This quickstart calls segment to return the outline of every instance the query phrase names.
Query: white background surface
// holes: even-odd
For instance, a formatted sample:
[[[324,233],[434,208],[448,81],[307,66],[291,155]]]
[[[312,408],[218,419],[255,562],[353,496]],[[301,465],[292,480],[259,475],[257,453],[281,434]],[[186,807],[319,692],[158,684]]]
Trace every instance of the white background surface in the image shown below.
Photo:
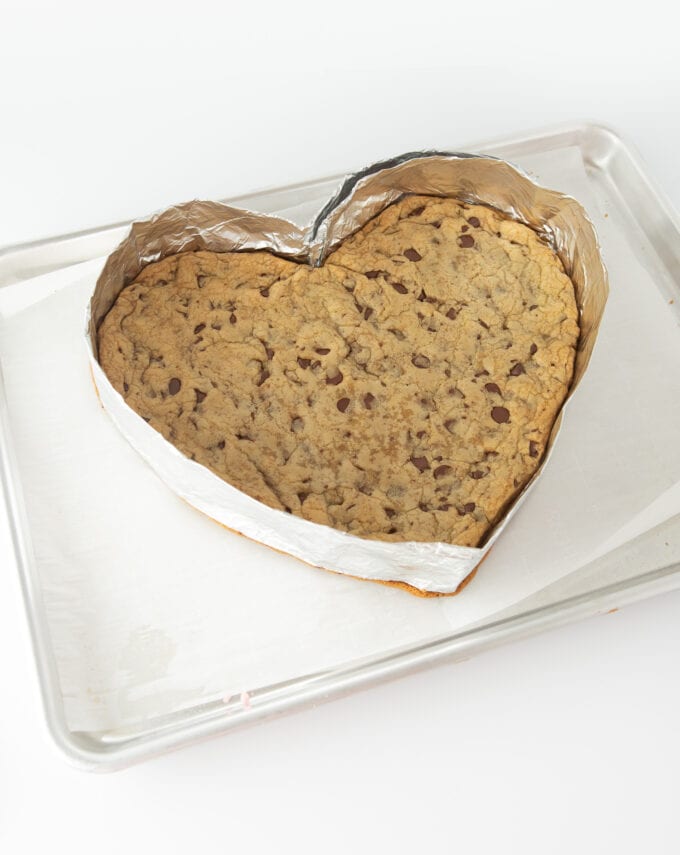
[[[590,118],[612,125],[635,144],[675,205],[680,207],[680,80],[676,35],[661,3],[651,1],[628,12],[618,4],[392,4],[373,11],[367,4],[247,6],[120,2],[105,9],[73,0],[60,4],[4,3],[0,33],[0,245],[137,216],[183,198],[224,196],[343,170],[410,148],[455,146],[561,121]],[[0,851],[16,854],[67,845],[71,853],[131,851],[354,852],[677,852],[680,739],[678,660],[680,653],[680,592],[497,650],[460,665],[444,666],[326,706],[193,747],[114,775],[93,776],[70,769],[51,746],[44,731],[20,593],[4,523],[0,528],[0,667],[3,680],[0,737]]]

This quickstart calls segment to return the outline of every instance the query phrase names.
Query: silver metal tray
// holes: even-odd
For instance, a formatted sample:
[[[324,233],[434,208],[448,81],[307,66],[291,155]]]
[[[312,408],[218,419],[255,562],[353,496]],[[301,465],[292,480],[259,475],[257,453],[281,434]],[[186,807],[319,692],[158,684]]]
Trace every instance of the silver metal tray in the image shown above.
[[[43,582],[32,544],[37,531],[26,509],[21,488],[23,473],[12,444],[13,414],[7,403],[4,384],[0,376],[0,470],[18,569],[20,574],[49,730],[58,746],[72,762],[84,769],[114,769],[199,739],[330,698],[443,661],[455,661],[504,642],[617,607],[680,586],[680,517],[671,517],[617,549],[516,604],[462,631],[436,636],[398,650],[341,665],[256,689],[250,703],[230,702],[227,716],[221,699],[187,705],[184,709],[146,718],[116,729],[91,731],[69,729],[45,602]],[[567,148],[578,150],[585,166],[591,195],[605,211],[610,225],[633,246],[638,260],[651,275],[673,312],[675,297],[680,295],[680,221],[664,197],[648,178],[639,159],[613,131],[596,125],[580,124],[489,143],[463,146],[456,149],[497,155],[520,165],[538,156],[556,157]],[[20,290],[20,284],[46,273],[58,271],[108,254],[124,235],[130,224],[123,223],[0,250],[0,289]],[[243,207],[290,216],[296,211],[312,210],[329,197],[342,175],[228,200]]]

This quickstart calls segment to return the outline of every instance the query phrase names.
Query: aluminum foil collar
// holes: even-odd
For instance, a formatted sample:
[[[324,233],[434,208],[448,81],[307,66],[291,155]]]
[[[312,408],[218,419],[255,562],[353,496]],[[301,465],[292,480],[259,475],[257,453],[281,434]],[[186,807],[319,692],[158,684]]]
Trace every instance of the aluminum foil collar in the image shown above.
[[[177,494],[227,527],[317,566],[368,579],[404,582],[421,592],[452,594],[484,557],[545,466],[560,426],[562,413],[556,419],[541,466],[479,549],[440,543],[397,543],[368,540],[274,510],[245,495],[202,466],[188,459],[131,410],[111,385],[97,361],[97,328],[123,288],[148,264],[179,252],[203,249],[217,252],[267,250],[281,256],[319,266],[335,246],[404,194],[444,196],[493,207],[533,228],[555,249],[574,284],[581,328],[570,398],[584,374],[592,352],[608,294],[608,282],[594,228],[580,204],[569,196],[541,187],[511,164],[493,157],[457,153],[415,152],[373,165],[347,178],[306,231],[285,220],[211,202],[195,201],[171,207],[145,222],[134,223],[129,234],[107,260],[92,295],[87,320],[87,340],[93,375],[103,404],[123,434]]]

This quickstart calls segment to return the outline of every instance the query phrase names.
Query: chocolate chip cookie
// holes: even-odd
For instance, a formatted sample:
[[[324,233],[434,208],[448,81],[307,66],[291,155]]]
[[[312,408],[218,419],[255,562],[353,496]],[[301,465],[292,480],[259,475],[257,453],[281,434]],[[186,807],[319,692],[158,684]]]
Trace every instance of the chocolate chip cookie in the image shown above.
[[[185,252],[146,266],[134,282],[123,289],[98,330],[100,363],[111,381],[132,408],[181,451],[245,493],[270,506],[362,537],[391,541],[439,541],[467,546],[479,545],[515,494],[522,489],[540,463],[552,425],[571,383],[579,326],[573,286],[555,253],[534,231],[488,208],[437,197],[407,196],[382,212],[330,254],[321,268],[313,268],[263,252]]]

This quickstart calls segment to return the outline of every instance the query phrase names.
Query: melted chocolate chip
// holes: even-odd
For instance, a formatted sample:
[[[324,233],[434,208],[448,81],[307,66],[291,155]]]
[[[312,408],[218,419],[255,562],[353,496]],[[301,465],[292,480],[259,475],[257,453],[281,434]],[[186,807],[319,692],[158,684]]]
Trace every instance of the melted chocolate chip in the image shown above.
[[[471,235],[467,234],[462,234],[459,239],[459,246],[462,248],[469,248],[473,247],[475,243],[474,239]]]
[[[402,283],[396,282],[392,282],[391,284],[395,291],[401,294],[408,294],[408,289]]]
[[[417,262],[421,260],[422,256],[413,248],[405,249],[403,254],[409,261],[413,262]]]
[[[414,366],[421,369],[425,369],[430,367],[430,359],[426,356],[422,354],[417,354],[413,356],[411,361]]]
[[[181,382],[179,378],[171,378],[168,385],[168,390],[169,394],[174,396],[180,391],[181,387]]]
[[[492,418],[495,422],[500,424],[509,422],[510,416],[509,412],[506,407],[497,406],[492,408],[491,413]]]
[[[465,233],[466,232],[469,230],[469,226],[466,224],[461,227],[461,232]]]
[[[433,473],[435,479],[439,479],[448,475],[452,472],[452,467],[447,465],[443,465],[436,467]]]
[[[475,216],[472,216],[468,218],[468,222],[475,228],[479,228],[481,224],[479,219]]]
[[[498,385],[495,383],[489,382],[491,383],[486,383],[484,387],[486,391],[497,394],[501,394],[501,391]]]
[[[338,385],[342,382],[343,378],[343,374],[339,370],[334,376],[326,378],[326,385]]]
[[[456,319],[458,312],[453,308],[452,308],[447,311],[446,316],[448,318],[452,320]]]
[[[315,352],[320,355],[326,355],[331,352],[329,348],[317,348],[316,347]]]
[[[199,404],[207,397],[207,393],[204,392],[198,389],[194,389],[196,397],[196,404]]]
[[[205,329],[206,325],[205,323],[199,323],[199,324],[195,326],[194,331],[193,329],[194,334],[198,334]]]
[[[532,440],[529,443],[529,453],[532,458],[538,457],[539,451],[538,443]]]
[[[520,363],[516,363],[510,370],[509,374],[515,377],[525,373],[524,366]]]
[[[336,405],[338,410],[342,413],[346,412],[347,408],[348,408],[350,403],[350,398],[344,397],[337,401]]]
[[[369,392],[364,395],[363,399],[363,403],[366,409],[370,410],[372,409],[376,399],[374,395]]]
[[[309,367],[311,360],[309,359],[304,358],[300,357],[297,357],[297,362],[299,366],[303,369],[307,369]]]
[[[411,456],[410,461],[421,473],[430,468],[429,463],[426,457],[422,456],[421,457]]]

